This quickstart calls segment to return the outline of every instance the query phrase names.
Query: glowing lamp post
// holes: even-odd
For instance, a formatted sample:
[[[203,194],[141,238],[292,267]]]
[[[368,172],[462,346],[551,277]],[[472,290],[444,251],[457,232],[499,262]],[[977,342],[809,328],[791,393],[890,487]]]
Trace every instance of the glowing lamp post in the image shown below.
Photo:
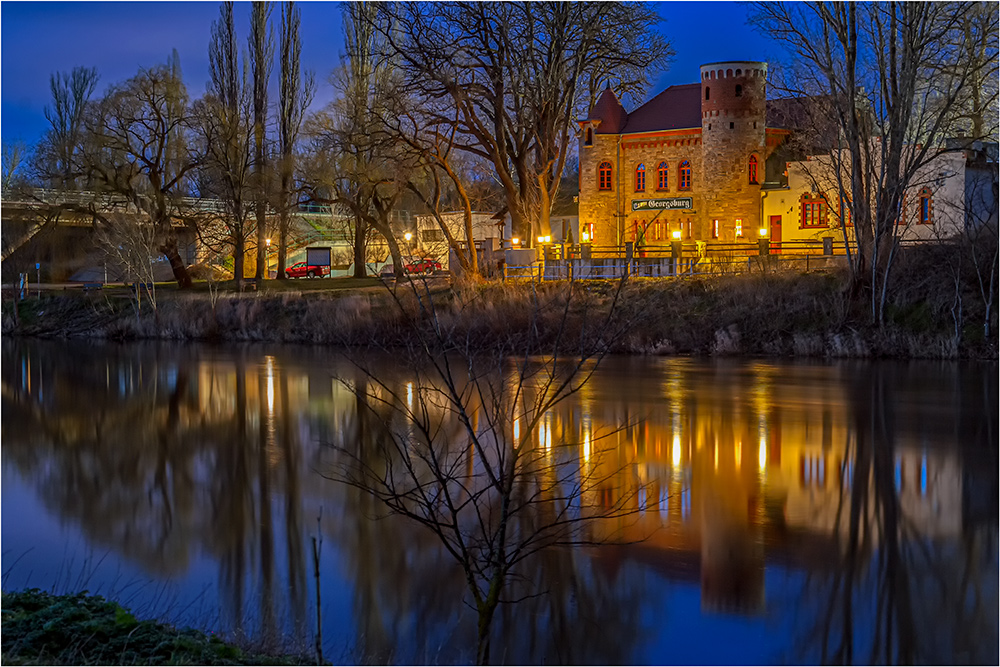
[[[271,239],[266,237],[265,242],[265,264],[267,276],[269,279],[270,275],[270,251]]]

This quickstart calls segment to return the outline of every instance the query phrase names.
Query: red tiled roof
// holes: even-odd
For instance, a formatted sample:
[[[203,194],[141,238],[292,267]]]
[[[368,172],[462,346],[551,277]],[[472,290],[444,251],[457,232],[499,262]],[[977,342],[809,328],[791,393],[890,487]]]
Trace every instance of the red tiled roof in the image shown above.
[[[622,130],[623,133],[634,133],[689,128],[701,128],[701,83],[671,86],[627,115],[627,119]]]
[[[588,120],[601,120],[595,131],[600,134],[615,134],[619,133],[627,118],[627,114],[614,92],[609,87],[604,90],[590,113]]]

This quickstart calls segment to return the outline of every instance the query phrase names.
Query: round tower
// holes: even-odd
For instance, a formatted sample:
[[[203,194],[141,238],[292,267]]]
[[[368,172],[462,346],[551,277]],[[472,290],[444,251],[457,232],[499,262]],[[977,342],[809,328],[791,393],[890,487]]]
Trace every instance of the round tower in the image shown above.
[[[766,63],[755,61],[732,61],[701,65],[702,143],[706,190],[706,221],[719,220],[718,241],[755,240],[762,222],[760,218],[760,185],[764,180],[766,93]]]

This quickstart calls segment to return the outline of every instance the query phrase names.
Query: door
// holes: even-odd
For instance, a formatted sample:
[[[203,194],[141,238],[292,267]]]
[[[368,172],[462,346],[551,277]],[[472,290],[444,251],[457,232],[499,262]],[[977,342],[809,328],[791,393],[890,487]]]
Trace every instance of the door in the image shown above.
[[[782,235],[781,230],[781,218],[780,214],[775,216],[770,216],[770,231],[771,243],[770,250],[771,254],[780,254],[781,250]]]

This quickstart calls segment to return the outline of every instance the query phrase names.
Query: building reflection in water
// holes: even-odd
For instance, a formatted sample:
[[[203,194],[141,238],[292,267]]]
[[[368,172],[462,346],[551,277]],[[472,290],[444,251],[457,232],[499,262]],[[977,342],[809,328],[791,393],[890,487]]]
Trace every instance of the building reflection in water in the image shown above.
[[[585,491],[580,510],[627,505],[635,514],[588,525],[589,538],[618,546],[545,552],[518,576],[522,586],[544,594],[504,610],[495,627],[507,661],[630,662],[649,631],[639,610],[649,602],[637,570],[699,588],[701,614],[782,615],[790,631],[770,642],[790,661],[893,662],[994,658],[981,637],[996,637],[996,367],[913,364],[776,364],[734,361],[654,360],[610,359],[581,391],[543,416],[536,433],[526,434],[519,419],[510,424],[514,442],[528,435],[547,457],[579,467],[580,478],[601,481]],[[352,390],[367,382],[364,374],[320,351],[134,346],[90,348],[3,340],[3,464],[28,482],[49,512],[82,531],[91,549],[111,551],[155,578],[181,578],[197,567],[215,567],[221,618],[230,629],[264,639],[290,635],[306,646],[312,633],[311,540],[320,530],[327,549],[324,599],[341,609],[324,635],[374,659],[400,661],[450,660],[475,632],[465,608],[462,575],[431,533],[397,518],[386,518],[369,497],[316,474],[338,461],[334,443],[364,449],[396,416],[370,409]],[[387,390],[411,407],[422,388],[419,378],[394,362],[374,360]],[[3,532],[5,551],[29,547],[30,538]],[[808,572],[807,584],[787,585],[787,572]],[[587,632],[596,622],[606,633]]]

